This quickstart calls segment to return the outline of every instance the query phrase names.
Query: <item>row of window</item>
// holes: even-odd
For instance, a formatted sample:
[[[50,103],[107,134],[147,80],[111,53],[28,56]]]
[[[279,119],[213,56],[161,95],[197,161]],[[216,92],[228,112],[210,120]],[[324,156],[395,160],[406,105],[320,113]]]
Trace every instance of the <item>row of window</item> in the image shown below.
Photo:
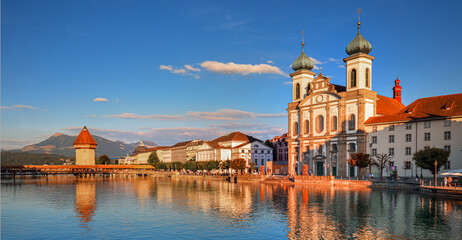
[[[321,114],[316,117],[316,124],[315,128],[317,133],[320,133],[324,131],[324,118]],[[355,130],[356,128],[356,119],[355,114],[351,114],[349,117],[348,122],[349,124],[348,129],[351,130]],[[337,116],[333,116],[331,119],[331,131],[337,131],[338,127],[338,120]],[[310,132],[310,124],[309,120],[305,120],[304,125],[305,123],[304,127],[305,131],[304,134],[309,134]],[[299,130],[298,132],[299,126],[297,121],[293,125],[293,135],[299,135]]]
[[[451,125],[451,121],[450,119],[446,119],[445,121],[444,119],[444,127],[450,127]],[[412,128],[412,123],[409,122],[405,124],[405,129],[407,130],[411,130]],[[424,128],[431,128],[431,121],[425,121],[424,124]],[[389,131],[394,131],[395,127],[395,125],[390,125],[389,127]]]
[[[412,165],[411,161],[406,161],[404,162],[404,166],[403,168],[407,170],[411,169],[411,165]],[[451,162],[449,161],[448,160],[444,166],[444,169],[450,169],[450,164]],[[391,161],[389,163],[389,168],[393,167],[395,162]]]
[[[412,148],[410,147],[405,147],[405,155],[412,155]],[[395,149],[393,148],[389,148],[388,155],[393,156],[394,156],[395,152]],[[371,154],[372,156],[376,156],[377,154],[377,150],[378,149],[375,148],[371,149]],[[446,145],[445,147],[444,145],[444,150],[451,152],[451,147],[450,145]],[[424,149],[428,149],[430,148],[429,146],[425,146]]]
[[[444,134],[444,140],[451,140],[451,131],[445,131]],[[424,133],[424,141],[430,141],[431,139],[431,134],[429,133]],[[405,137],[405,141],[407,142],[411,142],[412,140],[412,134],[406,134]],[[394,143],[395,141],[395,136],[393,135],[389,135],[389,139],[388,142],[390,143]],[[377,142],[377,136],[372,136],[371,140],[373,144],[376,144]]]

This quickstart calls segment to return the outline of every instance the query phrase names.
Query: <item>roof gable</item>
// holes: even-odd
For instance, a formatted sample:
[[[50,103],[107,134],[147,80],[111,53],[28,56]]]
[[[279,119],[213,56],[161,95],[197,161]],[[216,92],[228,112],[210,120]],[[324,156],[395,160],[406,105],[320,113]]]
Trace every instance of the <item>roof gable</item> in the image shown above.
[[[74,142],[73,145],[79,145],[84,144],[97,145],[96,141],[94,139],[86,127],[85,125],[84,127]]]

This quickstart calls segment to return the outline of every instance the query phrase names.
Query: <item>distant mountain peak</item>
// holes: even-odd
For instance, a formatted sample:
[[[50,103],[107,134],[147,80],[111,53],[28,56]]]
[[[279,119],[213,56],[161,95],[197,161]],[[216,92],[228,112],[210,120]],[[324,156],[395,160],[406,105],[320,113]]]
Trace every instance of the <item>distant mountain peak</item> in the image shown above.
[[[75,149],[73,143],[78,136],[72,136],[57,132],[47,139],[36,144],[29,145],[21,149],[22,152],[40,153],[44,153],[57,154],[69,156],[75,156]],[[137,143],[127,144],[121,141],[112,141],[101,137],[93,134],[93,136],[98,145],[96,149],[96,156],[107,155],[111,157],[116,157],[125,156],[132,153],[134,149],[138,146],[140,142]],[[143,141],[145,146],[149,148],[157,146],[157,144],[151,141]]]

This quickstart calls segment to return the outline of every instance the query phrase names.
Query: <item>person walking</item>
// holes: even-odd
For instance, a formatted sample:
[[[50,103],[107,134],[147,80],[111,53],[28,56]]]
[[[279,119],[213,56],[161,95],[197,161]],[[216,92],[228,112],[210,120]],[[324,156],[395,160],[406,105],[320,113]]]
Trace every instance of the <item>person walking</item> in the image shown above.
[[[444,187],[447,187],[448,180],[447,177],[444,177]]]
[[[448,185],[451,186],[452,186],[452,180],[453,180],[451,176],[449,176],[448,179]]]

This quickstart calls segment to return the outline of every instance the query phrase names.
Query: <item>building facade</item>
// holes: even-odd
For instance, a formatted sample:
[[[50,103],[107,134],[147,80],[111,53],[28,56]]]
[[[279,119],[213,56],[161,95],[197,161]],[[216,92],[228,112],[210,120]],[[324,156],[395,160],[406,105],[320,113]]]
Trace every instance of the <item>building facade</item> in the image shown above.
[[[314,66],[313,62],[304,52],[302,42],[302,53],[294,62],[292,67],[295,72],[291,74],[293,87],[293,100],[288,106],[288,117],[289,129],[287,141],[289,146],[288,166],[290,174],[298,174],[311,172],[315,175],[328,175],[353,177],[357,175],[357,169],[349,165],[347,160],[351,154],[359,152],[366,152],[366,134],[365,123],[368,118],[382,114],[385,109],[393,108],[397,110],[404,106],[397,100],[378,95],[372,88],[373,81],[372,72],[374,57],[369,54],[373,46],[362,36],[359,30],[360,25],[358,21],[358,32],[355,38],[348,44],[346,51],[349,56],[344,59],[346,71],[346,87],[341,86],[330,83],[330,78],[326,77],[321,73],[317,74],[311,71]],[[390,106],[384,106],[391,102]]]
[[[329,175],[349,177],[358,177],[358,168],[349,165],[347,160],[353,153],[367,153],[371,155],[386,153],[392,156],[391,166],[402,170],[397,172],[399,176],[410,176],[410,172],[422,172],[425,177],[431,172],[417,169],[412,161],[412,156],[415,151],[430,147],[437,147],[452,151],[446,169],[462,168],[461,154],[462,144],[460,122],[462,103],[461,94],[418,99],[407,107],[401,103],[401,91],[400,80],[396,78],[393,90],[393,98],[379,95],[372,90],[373,82],[372,74],[374,57],[369,55],[373,46],[359,33],[360,25],[358,21],[358,34],[347,46],[346,51],[349,56],[344,58],[346,73],[345,87],[329,83],[331,79],[321,74],[312,72],[314,65],[312,61],[304,52],[304,43],[302,43],[302,53],[293,63],[292,83],[293,99],[288,105],[288,168],[290,174],[306,174],[310,172],[316,175]]]
[[[75,149],[76,149],[76,165],[95,165],[95,150],[97,146],[96,142],[86,127],[85,125],[82,130],[76,139],[73,144]]]
[[[385,175],[394,166],[397,171],[399,177],[403,177],[418,176],[422,175],[425,177],[432,176],[430,171],[417,168],[413,159],[413,154],[417,151],[424,149],[436,147],[444,149],[450,152],[449,161],[440,171],[462,168],[462,94],[452,94],[454,95],[439,96],[419,99],[397,112],[393,114],[369,118],[366,122],[366,129],[368,133],[367,142],[367,153],[373,156],[380,154],[387,154],[391,157],[391,161],[385,170]],[[374,175],[379,176],[379,170],[375,167],[373,170]]]

